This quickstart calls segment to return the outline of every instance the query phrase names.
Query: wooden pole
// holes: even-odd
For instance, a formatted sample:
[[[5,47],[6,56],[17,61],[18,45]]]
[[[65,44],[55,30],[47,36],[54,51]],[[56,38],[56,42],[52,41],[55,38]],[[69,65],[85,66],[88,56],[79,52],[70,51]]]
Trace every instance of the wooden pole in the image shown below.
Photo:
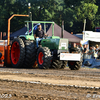
[[[84,23],[83,32],[83,41],[85,37],[84,35],[86,35],[84,33],[86,25],[86,19],[84,19]]]
[[[61,32],[61,38],[63,38],[64,34],[64,21],[62,21],[62,25]]]

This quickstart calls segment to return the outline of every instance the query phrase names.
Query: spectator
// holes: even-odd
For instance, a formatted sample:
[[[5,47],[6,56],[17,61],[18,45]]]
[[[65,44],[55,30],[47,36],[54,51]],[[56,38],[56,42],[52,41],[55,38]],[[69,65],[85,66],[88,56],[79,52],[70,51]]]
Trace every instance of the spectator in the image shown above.
[[[97,44],[95,48],[97,48],[95,50],[98,55],[98,53],[99,48]]]
[[[87,52],[86,45],[87,44],[83,45],[83,62],[85,58],[86,60],[88,57]]]
[[[94,55],[95,60],[98,56],[96,50],[96,49],[93,45]]]
[[[98,51],[98,58],[96,59],[100,59],[100,48]]]
[[[76,45],[76,47],[78,50],[79,52],[80,50],[80,49],[78,45]]]
[[[69,48],[69,51],[70,53],[75,52],[78,50],[76,44],[77,43],[73,43],[71,46],[71,48]]]
[[[78,45],[77,46],[75,42],[73,45],[73,48],[77,50],[77,52],[80,52],[80,49]]]
[[[91,58],[95,57],[94,56],[94,50],[92,46],[90,46],[90,50],[89,50],[88,54],[90,57]]]
[[[73,46],[73,48],[77,48],[76,43],[74,43]]]
[[[86,44],[86,52],[90,51],[89,50],[89,46],[90,45]]]
[[[83,53],[87,53],[86,49],[86,45],[87,44],[83,45]]]
[[[96,48],[93,46],[94,51],[96,51]]]
[[[69,41],[68,49],[69,48],[70,49],[72,45]]]
[[[83,52],[83,47],[81,43],[80,46],[80,51]]]

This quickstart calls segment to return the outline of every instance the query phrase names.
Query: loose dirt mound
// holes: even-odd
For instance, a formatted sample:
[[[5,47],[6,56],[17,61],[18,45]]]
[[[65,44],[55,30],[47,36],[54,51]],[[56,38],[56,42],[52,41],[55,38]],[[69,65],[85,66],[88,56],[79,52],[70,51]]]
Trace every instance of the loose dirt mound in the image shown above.
[[[27,83],[23,82],[5,81],[0,81],[0,100],[4,100],[4,98],[5,98],[9,100],[17,100],[15,99],[20,100],[90,100],[92,99],[94,94],[100,94],[100,91],[99,90],[89,89],[84,89],[71,87],[67,87],[61,86],[63,87],[58,86],[48,85],[39,84]],[[95,100],[99,100],[100,99],[99,97],[95,97]],[[3,99],[2,97],[3,95]]]
[[[0,100],[4,100],[5,97],[8,100],[100,100],[100,89],[92,88],[84,88],[86,87],[79,88],[81,87],[65,86],[68,85],[76,85],[81,86],[100,87],[99,82],[100,84],[100,75],[99,70],[83,69],[82,69],[78,71],[70,71],[69,69],[61,70],[49,70],[31,69],[19,69],[1,68],[0,77]],[[59,85],[64,84],[61,86]],[[50,83],[52,84],[49,84]]]

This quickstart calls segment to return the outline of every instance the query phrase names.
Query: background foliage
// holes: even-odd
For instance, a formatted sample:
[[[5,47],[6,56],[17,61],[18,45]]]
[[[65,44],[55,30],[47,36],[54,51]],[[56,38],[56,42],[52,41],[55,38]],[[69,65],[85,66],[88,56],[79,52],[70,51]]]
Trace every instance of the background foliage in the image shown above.
[[[13,14],[28,14],[28,3],[31,3],[31,9],[30,9],[32,13],[32,19],[35,20],[53,21],[59,25],[61,26],[62,19],[63,21],[64,19],[65,26],[65,30],[69,31],[67,32],[72,32],[77,33],[82,32],[83,28],[83,22],[85,18],[86,20],[86,30],[91,30],[95,31],[95,26],[99,26],[100,24],[100,0],[0,0],[0,31],[5,32],[7,32],[8,18]],[[24,21],[29,20],[29,18],[23,17],[14,17],[11,21],[11,31],[13,32],[23,27],[24,27],[25,23]]]

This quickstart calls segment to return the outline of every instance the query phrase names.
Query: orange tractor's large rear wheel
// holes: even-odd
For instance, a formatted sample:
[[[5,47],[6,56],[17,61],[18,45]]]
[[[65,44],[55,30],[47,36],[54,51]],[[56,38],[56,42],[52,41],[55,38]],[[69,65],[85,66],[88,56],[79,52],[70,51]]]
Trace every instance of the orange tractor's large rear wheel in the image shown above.
[[[25,46],[23,40],[21,38],[17,38],[12,41],[11,50],[11,63],[13,67],[22,67],[24,61],[25,55]]]

